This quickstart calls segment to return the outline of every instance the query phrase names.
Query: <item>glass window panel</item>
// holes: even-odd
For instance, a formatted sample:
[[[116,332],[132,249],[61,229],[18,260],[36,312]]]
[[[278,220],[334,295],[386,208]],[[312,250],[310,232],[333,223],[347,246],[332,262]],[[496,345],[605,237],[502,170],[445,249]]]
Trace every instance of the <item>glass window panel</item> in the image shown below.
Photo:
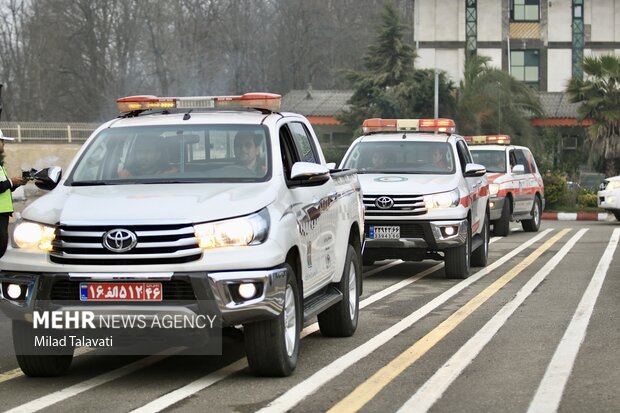
[[[525,0],[514,0],[514,5],[521,5],[525,4]]]
[[[539,80],[538,75],[539,72],[538,67],[525,67],[524,76],[524,80],[530,82],[536,82]]]
[[[540,1],[538,0],[525,0],[525,4],[530,5],[537,5],[537,7],[540,3]]]
[[[523,66],[524,64],[524,52],[522,51],[512,51],[511,54],[511,65],[514,66]]]
[[[522,81],[524,80],[524,68],[522,67],[513,67],[511,72],[512,74],[517,80]]]
[[[525,57],[524,61],[525,61],[524,65],[527,66],[538,66],[539,64],[539,57],[537,51],[530,50],[525,52]]]
[[[518,20],[524,20],[525,16],[525,11],[523,6],[515,6],[514,13],[514,20],[520,21]]]
[[[538,20],[539,18],[538,10],[538,6],[534,6],[528,5],[529,6],[525,6],[525,20]]]

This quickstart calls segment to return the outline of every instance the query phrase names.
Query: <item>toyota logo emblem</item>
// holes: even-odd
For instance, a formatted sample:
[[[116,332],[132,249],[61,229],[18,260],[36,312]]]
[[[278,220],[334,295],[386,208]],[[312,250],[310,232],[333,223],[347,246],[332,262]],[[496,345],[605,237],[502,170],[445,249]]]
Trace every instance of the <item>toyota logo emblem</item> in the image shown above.
[[[118,253],[128,251],[132,249],[136,246],[137,242],[137,237],[135,233],[131,231],[124,229],[113,229],[103,234],[103,246],[110,251]]]
[[[389,209],[393,207],[394,203],[393,199],[389,197],[385,196],[384,196],[377,198],[375,202],[376,207],[380,209]]]

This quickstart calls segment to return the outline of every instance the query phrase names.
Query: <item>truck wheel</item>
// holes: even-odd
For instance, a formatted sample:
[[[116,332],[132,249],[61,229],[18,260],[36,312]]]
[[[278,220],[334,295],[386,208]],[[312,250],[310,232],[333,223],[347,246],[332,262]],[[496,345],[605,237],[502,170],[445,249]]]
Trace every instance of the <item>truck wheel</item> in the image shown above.
[[[536,195],[534,202],[531,213],[533,219],[525,220],[521,220],[522,227],[525,232],[538,232],[540,227],[541,217],[541,203],[538,197]]]
[[[481,235],[483,237],[483,241],[482,245],[472,252],[471,263],[472,266],[481,267],[486,267],[488,259],[489,232],[489,218],[487,214],[485,214],[484,225]]]
[[[510,231],[510,198],[506,197],[504,201],[500,218],[494,221],[493,230],[494,235],[499,236],[507,236]]]
[[[467,236],[464,244],[459,246],[450,248],[445,250],[445,272],[446,278],[454,278],[463,279],[467,278],[470,274],[471,239],[471,229],[468,221],[466,222],[467,228]]]
[[[72,362],[73,356],[73,348],[67,348],[67,354],[49,354],[39,355],[35,354],[34,341],[35,336],[31,325],[27,323],[13,320],[12,327],[13,343],[17,361],[19,366],[24,374],[31,377],[54,377],[64,375],[68,370]]]
[[[293,270],[289,265],[288,270],[288,278],[285,292],[284,307],[282,312],[278,317],[268,320],[244,324],[245,346],[249,367],[255,375],[261,376],[282,377],[289,376],[295,369],[298,359],[302,318],[300,294],[295,274]]]
[[[614,212],[614,215],[617,221],[620,221],[620,212]]]
[[[325,336],[334,337],[348,337],[353,335],[356,329],[358,321],[359,305],[359,281],[358,277],[361,277],[361,272],[359,266],[359,262],[355,248],[349,245],[347,250],[347,254],[343,274],[337,288],[343,293],[343,300],[319,314],[318,315],[318,321],[321,333]]]

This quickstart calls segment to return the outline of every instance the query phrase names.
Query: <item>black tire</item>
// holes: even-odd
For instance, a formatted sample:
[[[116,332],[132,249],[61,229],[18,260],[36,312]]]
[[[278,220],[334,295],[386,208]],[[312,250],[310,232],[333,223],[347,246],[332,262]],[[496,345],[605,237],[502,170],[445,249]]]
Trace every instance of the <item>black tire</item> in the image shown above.
[[[483,244],[472,252],[471,261],[471,265],[477,267],[486,267],[488,260],[488,253],[489,237],[490,233],[489,228],[489,219],[488,214],[485,214],[484,227],[481,233],[483,240]]]
[[[67,372],[72,362],[73,356],[73,348],[66,348],[66,354],[47,354],[37,355],[34,345],[34,332],[31,324],[19,321],[13,321],[12,326],[13,343],[17,361],[20,368],[24,374],[30,377],[55,377],[63,375]]]
[[[613,212],[614,216],[615,216],[616,220],[620,222],[620,212]]]
[[[300,334],[302,323],[302,313],[301,296],[294,271],[289,265],[287,285],[285,292],[284,307],[282,312],[278,317],[268,320],[244,324],[245,346],[249,367],[254,374],[259,376],[282,377],[289,376],[295,370],[298,358],[300,342]],[[289,323],[288,330],[286,323]],[[289,318],[294,315],[294,319]]]
[[[343,293],[343,299],[335,305],[329,308],[318,315],[318,321],[321,333],[325,336],[332,337],[349,337],[353,335],[357,327],[359,311],[359,287],[361,271],[357,254],[353,246],[349,245],[347,251],[345,264],[341,280],[338,284],[338,289]]]
[[[493,230],[493,234],[497,236],[505,236],[509,235],[510,229],[510,218],[511,212],[510,214],[511,208],[510,203],[511,201],[509,197],[506,197],[504,201],[500,218],[494,221]]]
[[[522,227],[525,232],[538,232],[540,227],[542,210],[541,203],[540,199],[536,195],[534,202],[531,213],[533,219],[525,220],[521,220]]]
[[[450,248],[445,250],[445,274],[446,278],[466,279],[470,274],[471,256],[471,229],[468,221],[466,221],[467,229],[467,234],[465,243],[459,246]]]
[[[364,266],[369,266],[374,264],[375,260],[371,255],[367,254],[363,254],[362,257],[362,261]]]

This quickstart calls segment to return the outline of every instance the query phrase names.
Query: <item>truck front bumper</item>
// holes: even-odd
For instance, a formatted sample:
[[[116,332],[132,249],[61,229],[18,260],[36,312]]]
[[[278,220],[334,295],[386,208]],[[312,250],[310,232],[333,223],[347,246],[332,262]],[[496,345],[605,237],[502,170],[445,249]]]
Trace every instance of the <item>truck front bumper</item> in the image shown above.
[[[433,251],[442,250],[464,244],[467,236],[467,220],[461,220],[431,221],[382,221],[378,222],[374,221],[366,221],[366,244],[365,248],[368,250],[376,249],[397,248],[416,249],[428,251]],[[372,239],[368,237],[371,226],[397,226],[401,227],[401,237],[397,239]],[[403,231],[404,226],[415,226],[411,231]]]
[[[494,221],[500,219],[506,198],[507,197],[490,197],[489,201],[490,215],[489,220]]]
[[[13,319],[30,321],[38,301],[45,301],[53,306],[54,310],[65,310],[88,309],[95,312],[152,315],[162,311],[162,306],[168,311],[184,314],[219,313],[223,326],[232,326],[249,322],[268,319],[278,316],[283,309],[288,272],[288,268],[283,266],[270,269],[221,272],[159,273],[98,273],[33,273],[0,271],[0,309],[8,316]],[[163,301],[157,304],[140,302],[100,302],[80,301],[79,284],[85,282],[126,282],[161,282],[163,289]],[[256,293],[248,298],[243,298],[239,293],[240,284],[254,284]],[[10,284],[18,284],[24,292],[16,299],[9,297],[7,292]]]

